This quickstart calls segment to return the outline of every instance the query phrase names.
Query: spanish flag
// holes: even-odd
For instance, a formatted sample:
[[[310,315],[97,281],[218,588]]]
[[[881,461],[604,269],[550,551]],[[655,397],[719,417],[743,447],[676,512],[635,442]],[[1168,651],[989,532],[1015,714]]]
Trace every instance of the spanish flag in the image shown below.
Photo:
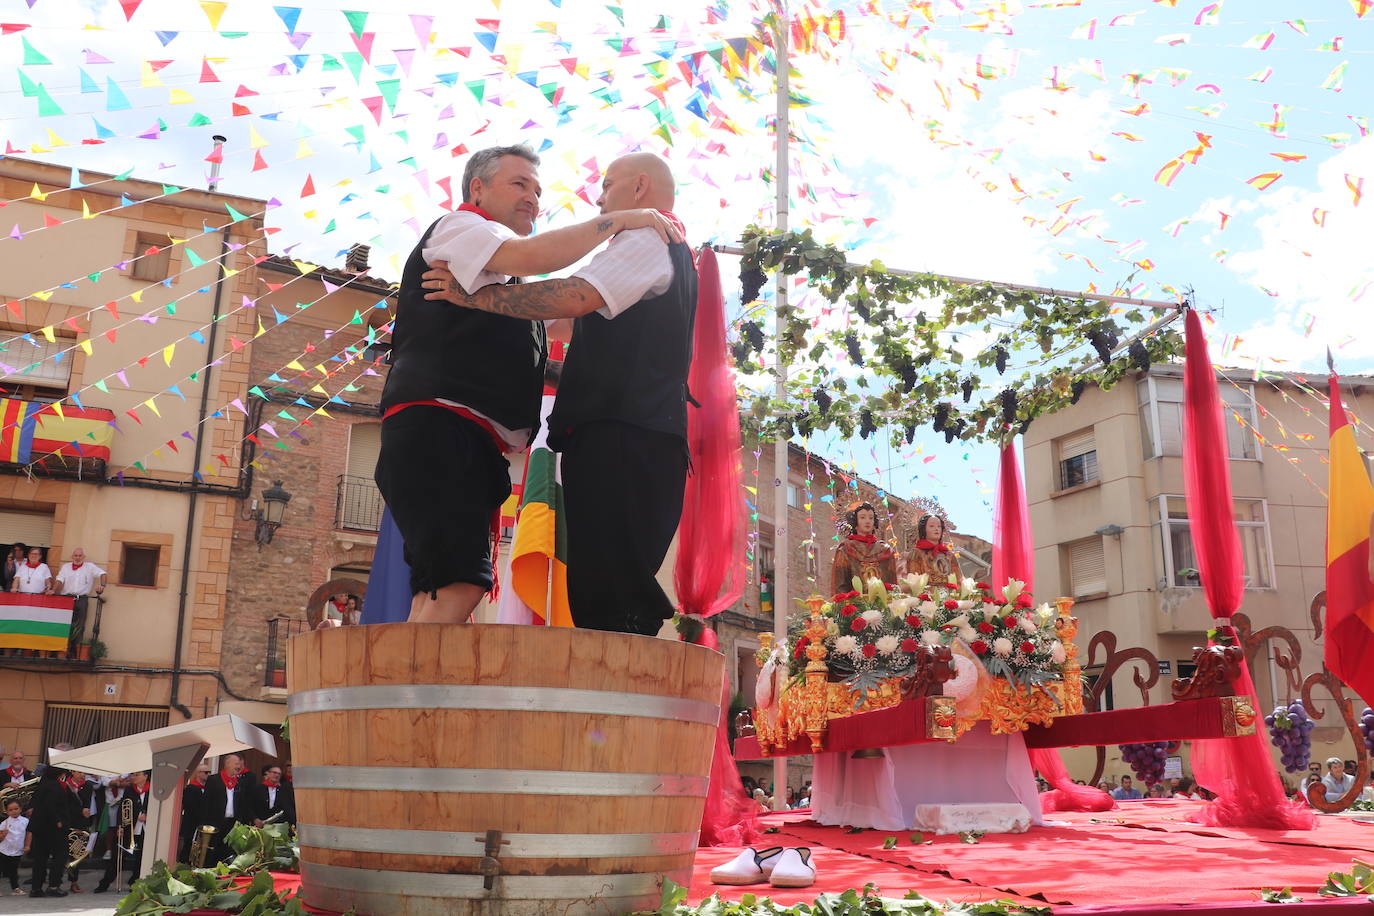
[[[1374,486],[1341,403],[1338,379],[1333,372],[1330,379],[1330,427],[1327,546],[1325,665],[1369,704],[1374,707],[1374,584],[1371,580],[1370,557],[1371,519],[1374,515]]]
[[[77,458],[93,458],[108,461],[113,437],[113,412],[103,408],[89,408],[30,402],[14,399],[0,399],[0,462],[28,464],[34,456],[52,455]]]

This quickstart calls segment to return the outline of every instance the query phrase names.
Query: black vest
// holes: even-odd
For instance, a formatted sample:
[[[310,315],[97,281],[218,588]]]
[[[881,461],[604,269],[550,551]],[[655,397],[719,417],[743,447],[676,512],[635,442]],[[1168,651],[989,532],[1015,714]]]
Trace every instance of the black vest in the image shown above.
[[[668,245],[673,267],[673,280],[664,294],[641,300],[611,320],[595,312],[576,319],[573,337],[558,386],[557,396],[549,421],[549,445],[559,451],[579,426],[601,420],[613,420],[681,437],[685,443],[687,426],[686,405],[688,372],[692,354],[693,329],[697,295],[697,276],[690,248],[682,242]]]
[[[428,269],[421,253],[438,220],[427,230],[405,263],[392,336],[391,365],[380,402],[383,411],[396,404],[440,398],[460,403],[510,429],[538,429],[547,347],[543,323],[496,315],[438,300],[425,300],[420,276]]]

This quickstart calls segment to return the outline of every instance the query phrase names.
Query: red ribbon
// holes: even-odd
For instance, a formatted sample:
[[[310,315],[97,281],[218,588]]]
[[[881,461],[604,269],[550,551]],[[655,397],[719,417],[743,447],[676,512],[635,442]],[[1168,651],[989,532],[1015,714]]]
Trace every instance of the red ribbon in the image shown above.
[[[947,553],[950,549],[947,544],[934,542],[927,539],[922,539],[917,542],[917,548],[922,550],[931,551],[938,553]]]

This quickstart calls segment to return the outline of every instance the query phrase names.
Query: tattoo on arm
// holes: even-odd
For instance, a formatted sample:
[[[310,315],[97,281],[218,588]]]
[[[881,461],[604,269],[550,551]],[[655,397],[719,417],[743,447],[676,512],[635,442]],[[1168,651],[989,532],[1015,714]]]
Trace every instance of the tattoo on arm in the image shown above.
[[[486,286],[471,298],[470,304],[485,311],[504,316],[532,320],[543,320],[584,315],[603,305],[600,294],[591,284],[579,278],[562,278],[511,286]]]
[[[614,221],[609,219],[598,221],[595,227],[598,233],[604,233],[610,230],[614,226]]]

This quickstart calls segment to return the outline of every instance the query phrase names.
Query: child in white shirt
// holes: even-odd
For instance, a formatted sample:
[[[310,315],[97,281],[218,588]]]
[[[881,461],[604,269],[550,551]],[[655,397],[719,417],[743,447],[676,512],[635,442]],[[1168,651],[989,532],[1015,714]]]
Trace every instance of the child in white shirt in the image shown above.
[[[18,869],[22,855],[29,850],[29,840],[27,832],[28,819],[22,816],[18,801],[11,801],[6,806],[7,819],[0,823],[0,877],[9,877],[13,895],[24,895],[24,891],[19,885]]]

